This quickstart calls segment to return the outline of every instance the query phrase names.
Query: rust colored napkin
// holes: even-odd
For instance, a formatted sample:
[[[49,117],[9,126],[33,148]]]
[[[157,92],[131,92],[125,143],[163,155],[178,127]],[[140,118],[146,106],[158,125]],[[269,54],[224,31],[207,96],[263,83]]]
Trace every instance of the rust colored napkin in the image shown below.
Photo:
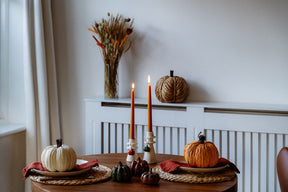
[[[31,169],[36,169],[40,171],[50,171],[46,169],[45,169],[42,164],[41,162],[33,162],[30,164],[22,170],[22,173],[25,178],[26,179],[29,175],[33,174],[31,172]],[[96,159],[92,160],[91,160],[85,163],[81,164],[80,165],[76,164],[74,169],[71,171],[75,170],[73,171],[77,170],[81,170],[86,169],[92,167],[99,166],[98,164],[98,160]]]
[[[164,172],[172,173],[178,170],[176,170],[176,169],[181,166],[184,167],[191,167],[186,163],[184,163],[176,161],[170,160],[169,160],[159,163],[159,165]],[[216,166],[214,167],[220,167],[225,165],[228,164],[230,168],[236,172],[236,173],[240,173],[240,172],[236,166],[235,164],[224,158],[220,158]]]

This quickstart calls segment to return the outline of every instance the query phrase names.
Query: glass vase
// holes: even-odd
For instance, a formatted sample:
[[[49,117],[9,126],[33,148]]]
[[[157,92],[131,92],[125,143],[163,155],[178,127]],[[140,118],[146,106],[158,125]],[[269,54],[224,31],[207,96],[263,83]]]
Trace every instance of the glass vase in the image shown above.
[[[104,90],[104,94],[105,98],[118,98],[118,65],[113,65],[105,64],[105,72],[104,77],[105,75]]]

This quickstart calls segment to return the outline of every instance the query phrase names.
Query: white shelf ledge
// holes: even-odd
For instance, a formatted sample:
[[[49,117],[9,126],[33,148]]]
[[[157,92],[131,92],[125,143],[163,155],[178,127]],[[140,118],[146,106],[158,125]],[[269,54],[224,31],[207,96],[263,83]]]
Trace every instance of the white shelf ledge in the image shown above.
[[[152,105],[155,106],[183,108],[184,107],[203,108],[208,111],[210,110],[227,111],[237,112],[238,109],[241,113],[246,111],[250,112],[265,113],[278,113],[283,115],[283,114],[288,116],[288,105],[274,104],[247,103],[239,103],[217,102],[190,102],[188,101],[184,103],[163,103],[159,101],[156,99],[152,99]],[[131,99],[127,98],[109,99],[101,97],[88,97],[90,98],[85,98],[85,101],[92,102],[101,102],[102,106],[117,105],[121,105],[125,106],[126,105],[130,105]],[[147,99],[139,98],[135,98],[135,107],[139,106],[140,107],[143,105],[147,105]]]
[[[25,131],[26,131],[26,129],[24,125],[20,124],[13,124],[5,122],[1,122],[0,120],[0,138],[3,137],[18,133]]]

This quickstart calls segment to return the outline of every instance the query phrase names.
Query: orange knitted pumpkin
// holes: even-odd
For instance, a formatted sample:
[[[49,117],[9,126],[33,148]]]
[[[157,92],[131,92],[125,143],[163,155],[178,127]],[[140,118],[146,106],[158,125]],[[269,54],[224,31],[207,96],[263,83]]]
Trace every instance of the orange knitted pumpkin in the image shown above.
[[[206,167],[214,167],[218,162],[219,158],[219,154],[218,150],[215,145],[211,142],[205,141],[206,139],[207,138],[203,135],[199,135],[202,133],[200,132],[198,137],[200,141],[193,141],[187,144],[186,145],[184,149],[184,157],[187,164],[193,167],[205,168]]]

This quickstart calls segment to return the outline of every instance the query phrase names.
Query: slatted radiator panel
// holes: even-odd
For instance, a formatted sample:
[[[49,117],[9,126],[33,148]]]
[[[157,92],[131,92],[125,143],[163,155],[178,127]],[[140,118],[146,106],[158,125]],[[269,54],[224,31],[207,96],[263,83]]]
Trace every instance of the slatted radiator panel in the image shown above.
[[[248,192],[281,192],[278,181],[276,167],[276,161],[277,155],[282,147],[288,146],[288,134],[282,134],[262,133],[234,131],[212,130],[204,130],[207,140],[213,141],[219,150],[220,156],[228,159],[232,162],[235,162],[240,171],[241,174],[238,175],[238,185],[239,191]]]
[[[156,153],[170,154],[179,155],[183,155],[183,151],[187,141],[186,137],[187,133],[187,129],[182,127],[174,127],[154,126],[153,129],[154,136],[156,136],[154,147]],[[101,151],[94,151],[94,153],[124,153],[128,152],[127,143],[129,139],[130,133],[130,125],[128,124],[107,122],[101,122],[101,131],[102,137],[101,146]],[[138,148],[137,152],[142,154],[144,145],[145,145],[144,136],[148,130],[147,126],[143,125],[135,125],[135,137],[138,144]],[[94,133],[98,132],[95,129]]]

